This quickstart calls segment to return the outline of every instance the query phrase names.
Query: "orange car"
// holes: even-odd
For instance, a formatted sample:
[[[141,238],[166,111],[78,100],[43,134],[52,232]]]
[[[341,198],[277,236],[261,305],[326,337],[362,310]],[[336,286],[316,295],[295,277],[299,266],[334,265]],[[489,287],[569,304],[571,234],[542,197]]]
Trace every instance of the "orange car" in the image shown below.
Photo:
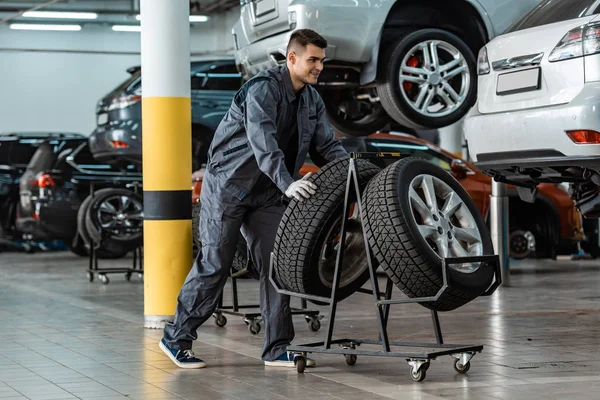
[[[567,192],[557,184],[540,184],[538,188],[538,194],[534,204],[521,201],[514,186],[508,186],[509,204],[510,246],[511,257],[520,259],[533,255],[539,258],[555,258],[557,254],[571,254],[575,252],[577,242],[582,241],[584,237],[581,218]],[[451,153],[446,151],[427,141],[409,135],[399,134],[376,133],[365,137],[349,138],[339,137],[348,152],[399,152],[407,156],[414,156],[425,159],[443,168],[453,175],[470,194],[484,217],[488,220],[492,182],[490,177],[478,171],[475,166]],[[194,176],[193,191],[193,202],[198,201],[200,195],[202,171],[197,171]],[[319,168],[308,158],[300,172],[303,175]],[[384,167],[396,161],[392,159],[381,159],[378,166]]]

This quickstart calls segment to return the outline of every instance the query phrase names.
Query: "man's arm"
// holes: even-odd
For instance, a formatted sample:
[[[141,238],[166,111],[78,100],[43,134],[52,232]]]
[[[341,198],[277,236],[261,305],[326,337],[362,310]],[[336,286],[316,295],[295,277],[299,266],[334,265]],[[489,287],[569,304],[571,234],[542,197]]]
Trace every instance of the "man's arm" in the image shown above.
[[[285,165],[284,153],[280,150],[275,137],[277,130],[276,122],[277,114],[277,105],[280,100],[276,89],[270,81],[255,82],[248,90],[244,112],[245,126],[250,145],[253,151],[259,167],[275,184],[283,193],[294,182]]]
[[[323,166],[323,165],[336,159],[348,157],[348,154],[341,144],[339,140],[335,139],[334,134],[326,115],[325,105],[320,97],[317,106],[317,121],[316,130],[314,134],[310,148],[310,152],[311,158],[319,168]]]

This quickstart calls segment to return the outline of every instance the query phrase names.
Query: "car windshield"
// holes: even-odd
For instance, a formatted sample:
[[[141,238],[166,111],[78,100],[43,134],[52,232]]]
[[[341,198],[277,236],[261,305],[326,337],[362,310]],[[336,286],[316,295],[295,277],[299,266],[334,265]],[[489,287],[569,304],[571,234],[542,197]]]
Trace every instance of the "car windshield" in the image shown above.
[[[544,0],[506,30],[505,33],[508,33],[540,26],[582,17],[586,16],[596,2],[596,0]],[[594,13],[598,12],[597,7]]]

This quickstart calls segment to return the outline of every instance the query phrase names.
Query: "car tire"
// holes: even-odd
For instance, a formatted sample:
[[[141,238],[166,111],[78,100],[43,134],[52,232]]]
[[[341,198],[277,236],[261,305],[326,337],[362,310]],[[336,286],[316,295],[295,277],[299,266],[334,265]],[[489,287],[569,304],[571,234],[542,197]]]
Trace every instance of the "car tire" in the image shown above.
[[[234,273],[243,271],[246,268],[246,273],[239,276],[241,278],[246,278],[259,279],[259,274],[254,267],[254,265],[250,259],[246,240],[240,231],[238,238],[237,247],[232,265],[232,269]],[[194,253],[201,251],[202,246],[199,233],[199,221],[201,205],[200,200],[192,205],[192,223],[193,243]]]
[[[74,247],[71,243],[67,243],[67,247],[76,255],[88,257],[91,244],[92,246],[92,241],[86,227],[86,220],[87,210],[93,196],[88,196],[81,204],[78,210],[77,217],[78,236],[77,243]],[[129,249],[112,245],[111,251],[107,251],[107,249],[100,247],[96,249],[96,254],[99,259],[119,259],[125,257],[129,251]],[[82,245],[85,250],[84,254],[82,250]]]
[[[276,278],[283,289],[298,293],[330,297],[337,250],[335,244],[340,232],[349,162],[348,157],[330,162],[307,179],[317,186],[316,194],[300,202],[293,198],[285,211],[279,225],[273,249],[273,257]],[[348,232],[337,299],[342,300],[357,291],[369,278],[364,241],[360,220],[352,217],[347,223]],[[360,187],[364,188],[369,180],[378,173],[381,169],[367,161],[358,158],[357,162]],[[354,194],[349,201],[356,201]]]
[[[436,129],[450,125],[464,117],[475,102],[477,91],[477,76],[475,56],[467,44],[457,36],[444,30],[434,29],[422,29],[399,37],[392,42],[380,61],[377,83],[377,91],[382,105],[388,115],[401,125],[416,129]],[[416,49],[422,44],[432,43],[442,44],[437,52],[440,62],[446,65],[453,60],[461,60],[460,64],[449,70],[453,72],[460,68],[465,69],[456,75],[447,79],[436,71],[428,71],[429,80],[421,86],[419,82],[400,81],[401,67],[410,68],[423,67],[425,62],[425,53]],[[445,104],[445,108],[437,111],[429,109],[432,114],[427,115],[416,107],[411,100],[420,100],[419,104],[427,100],[430,89],[434,91],[431,100],[440,105]],[[417,76],[405,71],[402,79],[413,79]],[[449,88],[460,97],[460,101],[453,99]],[[450,98],[456,106],[448,107]],[[423,89],[426,97],[420,97]],[[419,76],[424,78],[425,74]]]
[[[88,205],[85,214],[85,226],[90,239],[96,243],[101,243],[103,248],[109,251],[122,251],[123,249],[132,250],[143,244],[143,201],[141,196],[130,190],[118,188],[105,188],[95,192]],[[112,213],[117,213],[113,217],[118,218],[113,222],[108,222]],[[102,222],[112,224],[103,228]],[[124,214],[123,220],[119,218]]]
[[[379,102],[372,103],[365,99],[368,104],[364,105],[365,113],[362,117],[351,119],[345,111],[344,104],[349,105],[354,102],[360,106],[361,100],[353,99],[353,95],[351,90],[341,90],[339,91],[325,91],[321,93],[325,104],[328,121],[336,132],[348,137],[355,137],[366,136],[382,129],[390,122],[390,118]]]
[[[391,164],[369,182],[363,196],[363,214],[368,241],[379,264],[399,289],[412,298],[435,296],[443,285],[442,258],[466,255],[490,255],[494,253],[490,236],[481,213],[465,189],[446,171],[422,159],[409,157]],[[421,302],[420,304],[432,310],[449,311],[458,308],[484,293],[493,281],[494,273],[492,268],[482,263],[472,263],[464,265],[448,267],[447,279],[448,287],[436,302]],[[460,242],[465,241],[468,236],[472,246],[468,253]],[[428,200],[427,193],[435,193],[436,204]],[[445,205],[455,205],[446,211]],[[448,199],[442,205],[441,199]],[[426,191],[422,187],[433,188]]]

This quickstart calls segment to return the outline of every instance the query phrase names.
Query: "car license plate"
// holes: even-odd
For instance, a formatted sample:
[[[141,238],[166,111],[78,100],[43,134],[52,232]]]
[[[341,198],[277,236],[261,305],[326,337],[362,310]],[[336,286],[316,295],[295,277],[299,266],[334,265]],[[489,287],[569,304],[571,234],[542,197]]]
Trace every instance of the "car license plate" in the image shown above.
[[[108,115],[107,113],[103,113],[98,115],[97,120],[98,125],[103,125],[107,123],[108,119]]]
[[[496,95],[508,95],[541,89],[541,67],[530,69],[498,75]]]

